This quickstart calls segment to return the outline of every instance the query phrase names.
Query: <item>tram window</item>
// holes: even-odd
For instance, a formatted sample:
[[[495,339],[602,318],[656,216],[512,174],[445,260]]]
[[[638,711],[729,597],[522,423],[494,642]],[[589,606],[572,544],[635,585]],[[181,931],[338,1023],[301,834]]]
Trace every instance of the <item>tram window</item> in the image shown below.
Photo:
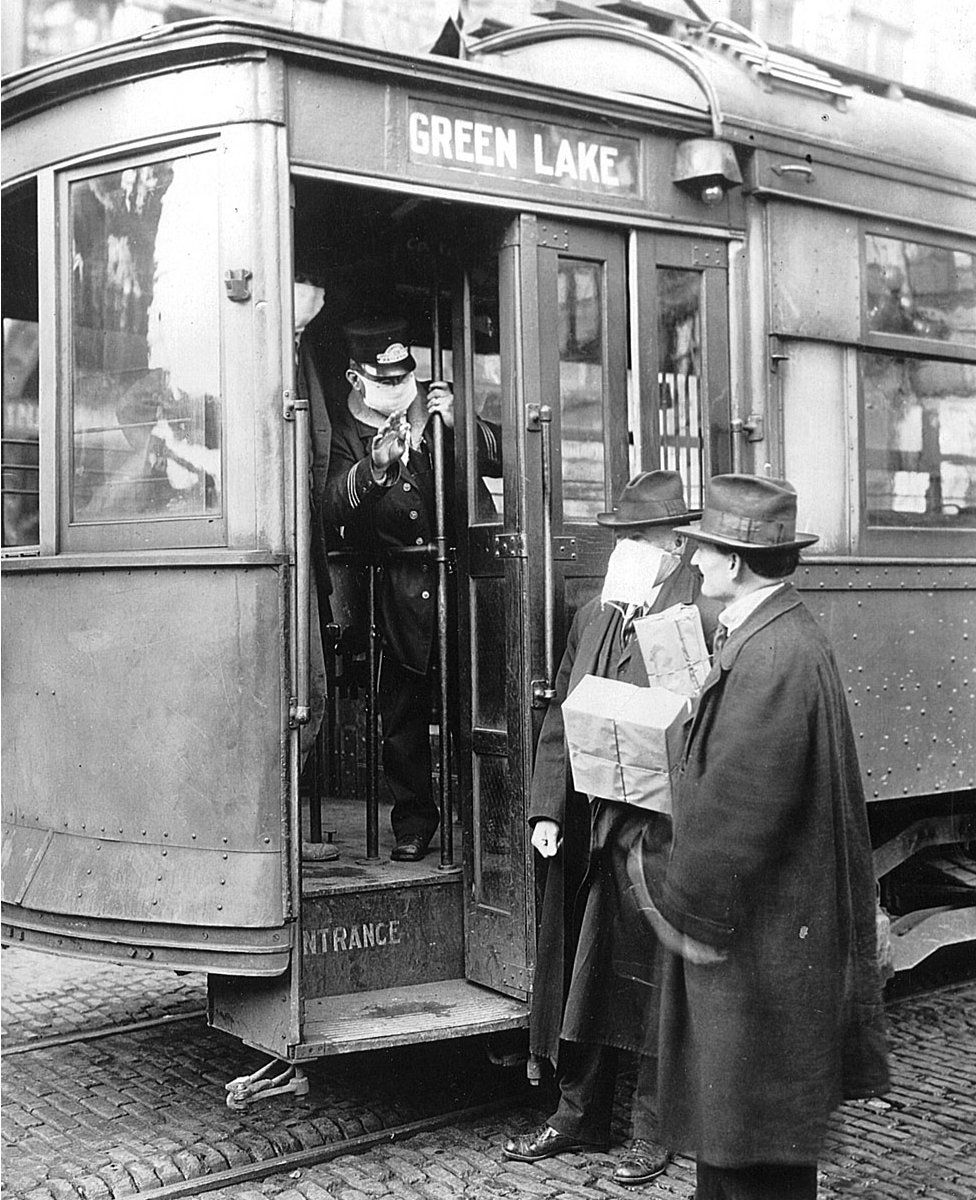
[[[513,886],[511,839],[511,802],[508,793],[508,757],[478,754],[474,756],[472,764],[475,792],[480,798],[480,821],[475,829],[475,887],[478,903],[504,911],[511,911]]]
[[[37,184],[33,181],[4,195],[2,214],[4,234],[2,281],[3,352],[2,373],[2,544],[4,548],[36,546],[39,542],[39,433],[37,207]]]
[[[558,282],[563,518],[566,522],[592,521],[605,506],[604,388],[603,337],[604,312],[601,264],[565,258],[559,262]]]
[[[216,154],[205,152],[131,166],[119,171],[73,180],[69,192],[72,245],[72,464],[71,519],[77,523],[215,516],[221,512],[221,428]]]
[[[976,256],[956,249],[867,233],[865,237],[866,296],[866,331],[976,346]]]
[[[506,628],[505,577],[474,578],[470,581],[474,630],[472,644],[477,650],[472,662],[472,689],[474,704],[474,724],[479,727],[507,732],[506,699],[506,669],[505,656],[499,653],[499,647],[505,644]]]
[[[474,360],[473,386],[475,412],[485,421],[500,427],[502,423],[501,362],[499,346],[499,331],[497,283],[497,273],[493,271],[492,280],[495,289],[491,294],[477,295],[473,298]],[[503,481],[501,477],[480,476],[481,486],[471,473],[471,483],[475,495],[468,497],[475,510],[478,523],[496,524],[501,522],[503,511]]]
[[[659,468],[678,471],[684,481],[690,507],[700,507],[703,499],[703,468],[704,446],[701,405],[702,333],[702,277],[700,271],[660,268],[657,272],[659,357],[658,362],[658,427],[660,451]]]
[[[864,404],[867,521],[872,526],[976,528],[976,364],[862,352],[860,361]]]

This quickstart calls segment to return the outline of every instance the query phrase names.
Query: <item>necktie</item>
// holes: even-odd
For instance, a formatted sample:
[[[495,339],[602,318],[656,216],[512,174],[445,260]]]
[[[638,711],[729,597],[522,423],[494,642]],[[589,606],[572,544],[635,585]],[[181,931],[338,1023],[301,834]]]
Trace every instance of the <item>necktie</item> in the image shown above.
[[[629,604],[626,609],[621,626],[621,643],[622,647],[626,647],[634,633],[634,627],[633,622],[639,616],[643,615],[643,607],[635,604]]]
[[[720,621],[717,625],[713,640],[713,660],[717,658],[728,638],[728,629]]]

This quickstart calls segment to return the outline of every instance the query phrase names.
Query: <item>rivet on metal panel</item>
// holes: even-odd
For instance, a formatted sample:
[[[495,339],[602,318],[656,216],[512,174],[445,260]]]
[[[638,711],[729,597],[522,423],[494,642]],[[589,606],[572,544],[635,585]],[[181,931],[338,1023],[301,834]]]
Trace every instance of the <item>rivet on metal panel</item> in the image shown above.
[[[166,856],[167,856],[168,851],[164,848],[161,852],[161,856],[165,857]]]
[[[222,907],[224,907],[220,904],[219,904],[216,906],[218,911],[222,911]]]
[[[161,882],[163,878],[164,877],[160,874],[161,875],[157,875],[157,881]]]
[[[270,837],[265,836],[263,840],[265,844],[270,844]]]

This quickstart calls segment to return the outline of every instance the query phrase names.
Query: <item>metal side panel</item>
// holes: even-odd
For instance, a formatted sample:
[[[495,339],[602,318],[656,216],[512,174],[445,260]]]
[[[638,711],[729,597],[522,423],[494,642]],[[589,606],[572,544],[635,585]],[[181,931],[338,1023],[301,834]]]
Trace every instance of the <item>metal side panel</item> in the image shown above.
[[[44,915],[47,934],[83,919],[90,939],[98,939],[98,922],[236,930],[281,928],[285,920],[286,865],[282,815],[286,790],[282,772],[284,587],[279,567],[195,566],[9,574],[3,579],[3,806],[5,919],[14,923],[16,905]]]

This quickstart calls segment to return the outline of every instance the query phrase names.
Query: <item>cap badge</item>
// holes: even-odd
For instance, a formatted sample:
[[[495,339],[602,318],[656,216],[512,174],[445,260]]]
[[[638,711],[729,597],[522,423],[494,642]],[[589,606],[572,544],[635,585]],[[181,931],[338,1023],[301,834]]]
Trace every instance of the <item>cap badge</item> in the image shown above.
[[[402,343],[396,342],[388,346],[386,350],[378,353],[376,356],[376,363],[384,365],[394,364],[405,360],[408,356],[408,350]]]

